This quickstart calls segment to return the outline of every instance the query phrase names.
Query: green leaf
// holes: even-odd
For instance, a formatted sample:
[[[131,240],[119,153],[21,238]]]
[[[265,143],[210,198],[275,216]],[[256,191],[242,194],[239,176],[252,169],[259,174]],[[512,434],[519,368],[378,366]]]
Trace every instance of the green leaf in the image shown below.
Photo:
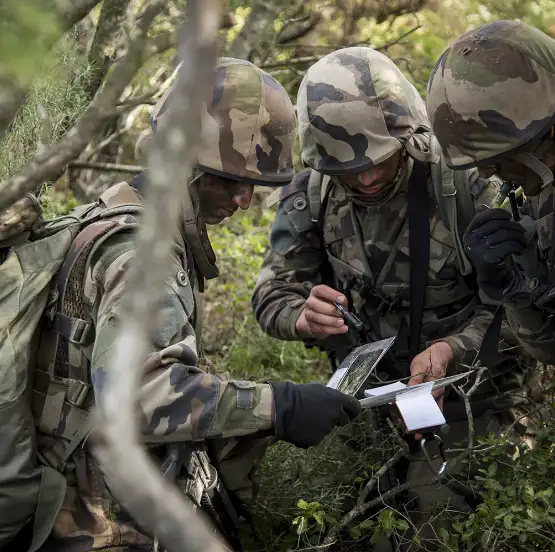
[[[365,531],[371,529],[375,524],[374,520],[370,519],[364,519],[358,526],[358,528]]]
[[[303,534],[306,530],[308,526],[308,521],[306,517],[301,517],[300,523],[298,525],[297,530],[297,534],[299,535]]]
[[[509,514],[504,517],[503,522],[504,527],[509,530],[512,528],[513,522],[513,516]]]
[[[300,499],[297,503],[297,507],[301,509],[307,509],[309,505],[304,499]]]
[[[405,521],[407,520],[398,520],[396,524],[397,529],[400,531],[405,531],[409,529],[409,524]]]
[[[323,512],[321,511],[317,511],[312,514],[313,518],[315,519],[319,526],[323,527],[324,525]]]

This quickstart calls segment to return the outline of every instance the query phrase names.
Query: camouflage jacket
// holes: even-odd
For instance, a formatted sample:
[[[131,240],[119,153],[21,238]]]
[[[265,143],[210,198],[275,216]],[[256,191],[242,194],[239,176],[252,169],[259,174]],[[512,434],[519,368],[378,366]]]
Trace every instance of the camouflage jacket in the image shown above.
[[[174,243],[171,268],[168,272],[161,302],[158,327],[151,337],[151,351],[140,368],[144,375],[138,403],[143,439],[150,448],[154,461],[160,464],[164,458],[163,443],[187,441],[201,442],[205,440],[259,434],[272,428],[273,393],[269,385],[224,379],[209,369],[210,364],[200,357],[194,320],[202,306],[196,301],[193,289],[196,279],[182,238]],[[111,235],[93,251],[83,275],[84,305],[78,305],[81,318],[90,319],[94,327],[94,340],[83,349],[67,343],[63,367],[58,354],[56,366],[39,366],[38,374],[52,374],[50,382],[77,383],[84,368],[88,383],[72,386],[81,389],[73,398],[67,396],[61,407],[59,424],[49,419],[38,419],[38,445],[40,453],[49,465],[58,466],[63,443],[70,439],[75,429],[68,414],[77,403],[81,410],[90,411],[105,385],[108,359],[114,346],[128,266],[135,252],[135,233],[130,215],[126,215],[130,230]],[[152,540],[135,528],[130,518],[112,497],[97,463],[86,444],[73,453],[64,471],[69,484],[65,500],[52,532],[57,551],[116,550],[129,546],[149,546]],[[140,197],[132,187],[124,182],[114,186],[101,196],[97,209],[101,210],[119,203],[141,203]],[[52,336],[47,331],[42,340],[39,358],[51,358]],[[55,388],[51,386],[42,401],[54,400]],[[37,411],[47,411],[37,404]]]
[[[551,185],[542,190],[539,195],[528,198],[523,210],[525,214],[529,214],[536,222],[537,242],[537,251],[539,259],[539,270],[532,274],[524,274],[526,287],[530,292],[530,296],[506,303],[505,307],[507,318],[525,351],[533,357],[542,362],[549,364],[555,364],[555,322],[552,315],[552,308],[543,311],[534,304],[534,296],[537,289],[554,286],[553,277],[552,247],[553,215],[553,190]],[[551,301],[550,307],[555,303]]]
[[[294,326],[314,285],[325,283],[351,296],[353,308],[365,322],[370,339],[377,340],[397,335],[409,314],[409,252],[406,185],[409,175],[405,177],[404,187],[389,201],[375,206],[363,206],[351,201],[343,186],[334,179],[320,225],[312,222],[309,214],[307,192],[308,172],[302,172],[282,192],[270,239],[270,248],[263,263],[252,298],[252,305],[256,319],[264,331],[275,338],[286,340],[303,340],[309,345],[330,346],[330,339],[318,343],[309,336],[298,333]],[[434,206],[430,214],[430,259],[421,334],[421,350],[438,340],[447,341],[454,351],[454,372],[472,364],[492,318],[493,306],[484,304],[479,297],[474,276],[463,278],[459,272],[452,237],[442,221],[434,198]],[[513,389],[521,385],[524,369],[517,357],[521,349],[508,325],[503,323],[501,348],[513,358],[496,372],[492,386]],[[499,189],[480,178],[474,182],[472,193],[476,205],[492,203]],[[382,376],[403,377],[408,375],[408,363],[400,372],[390,367],[391,372]],[[479,390],[492,394],[492,389],[481,386]],[[362,241],[356,238],[359,227]]]

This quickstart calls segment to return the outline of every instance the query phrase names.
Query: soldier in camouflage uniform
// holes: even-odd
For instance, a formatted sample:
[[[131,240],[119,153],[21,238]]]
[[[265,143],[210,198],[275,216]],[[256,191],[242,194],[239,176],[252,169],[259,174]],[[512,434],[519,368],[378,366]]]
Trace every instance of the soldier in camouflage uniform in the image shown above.
[[[430,251],[419,352],[411,359],[407,350],[406,323],[409,313],[410,255],[407,213],[409,186],[419,184],[411,178],[418,165],[427,186],[431,167],[431,136],[424,103],[414,88],[390,59],[371,48],[353,47],[331,53],[309,68],[300,86],[297,103],[302,159],[306,165],[332,178],[323,200],[319,221],[310,214],[309,172],[304,171],[279,192],[279,204],[270,239],[270,245],[251,300],[255,316],[265,333],[282,340],[299,340],[334,352],[339,362],[357,344],[340,312],[330,303],[334,300],[351,309],[365,322],[366,339],[374,341],[397,335],[395,356],[380,363],[379,383],[411,375],[410,384],[465,370],[472,364],[492,318],[492,308],[481,302],[473,275],[462,276],[456,253],[454,233],[447,230],[434,197],[429,212]],[[481,434],[499,430],[511,401],[510,392],[519,388],[526,368],[516,357],[519,347],[508,327],[503,323],[501,349],[514,348],[502,370],[491,371],[489,379],[475,394],[476,429]],[[444,401],[444,413],[452,428],[446,444],[462,440],[467,434],[466,416],[460,397],[447,393],[438,401]],[[417,509],[423,511],[435,500],[449,500],[458,507],[463,507],[461,498],[447,487],[439,488],[419,487]],[[475,206],[491,202],[499,191],[472,170],[467,175]],[[414,451],[406,478],[422,481],[431,476],[414,440],[407,436]],[[426,514],[416,524],[422,527]]]
[[[296,385],[288,381],[259,383],[224,378],[215,373],[200,351],[199,321],[203,312],[197,291],[204,278],[217,274],[204,223],[214,224],[249,206],[254,185],[283,186],[292,179],[292,151],[296,127],[294,109],[284,88],[272,77],[245,61],[223,58],[218,63],[213,99],[203,119],[203,145],[199,150],[197,171],[192,183],[183,182],[184,223],[189,221],[188,200],[198,223],[192,232],[189,224],[176,239],[171,268],[164,288],[158,330],[153,333],[151,351],[143,366],[144,378],[138,405],[143,437],[157,463],[168,459],[165,445],[177,443],[207,451],[234,503],[248,504],[253,498],[254,474],[271,436],[305,448],[319,443],[336,425],[344,425],[361,410],[357,400],[319,384]],[[81,293],[82,304],[76,304],[78,322],[71,329],[72,340],[63,341],[64,331],[55,326],[42,338],[37,396],[39,450],[51,466],[62,466],[68,480],[68,491],[52,533],[42,550],[76,552],[95,550],[152,550],[153,539],[135,526],[123,507],[114,501],[98,465],[86,445],[75,448],[69,459],[60,458],[60,444],[79,435],[77,419],[89,410],[104,389],[108,359],[115,342],[128,265],[134,254],[136,218],[132,214],[100,220],[100,224],[125,224],[128,231],[105,234],[88,255],[82,281],[76,278],[77,286],[62,290],[61,294]],[[100,213],[108,209],[141,205],[141,176],[129,182],[118,183],[101,196],[91,213]],[[168,118],[172,88],[153,110],[153,126],[158,130]],[[89,239],[87,232],[94,224],[81,231],[69,256],[78,266],[83,244]],[[47,415],[66,384],[57,418]],[[76,317],[75,311],[58,319],[60,326]],[[177,483],[183,488],[189,474],[178,472]],[[57,362],[47,362],[54,347]]]
[[[455,170],[476,167],[484,175],[495,173],[515,187],[521,186],[528,199],[522,211],[529,214],[535,223],[530,230],[511,218],[510,213],[500,209],[491,209],[477,214],[466,234],[464,242],[476,267],[481,288],[489,296],[504,303],[507,316],[525,350],[539,360],[551,364],[555,363],[555,305],[553,289],[554,222],[553,209],[553,171],[555,167],[555,40],[534,27],[518,21],[496,21],[465,33],[446,50],[435,65],[428,84],[427,108],[433,130],[442,148],[447,164]],[[524,264],[517,262],[524,252],[535,257],[536,262]]]

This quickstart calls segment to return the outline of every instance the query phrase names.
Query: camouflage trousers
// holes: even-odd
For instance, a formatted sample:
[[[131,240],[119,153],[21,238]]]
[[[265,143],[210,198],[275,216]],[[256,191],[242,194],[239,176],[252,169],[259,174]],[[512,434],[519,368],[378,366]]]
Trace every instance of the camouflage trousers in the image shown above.
[[[231,438],[211,441],[209,444],[210,456],[228,492],[232,494],[241,503],[248,506],[252,504],[259,492],[259,484],[258,477],[262,461],[270,442],[270,438],[245,438]]]

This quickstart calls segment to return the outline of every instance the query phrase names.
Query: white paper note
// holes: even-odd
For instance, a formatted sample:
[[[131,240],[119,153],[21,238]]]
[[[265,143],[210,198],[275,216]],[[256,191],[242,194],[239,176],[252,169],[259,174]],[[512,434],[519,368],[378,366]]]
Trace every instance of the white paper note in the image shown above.
[[[413,431],[429,427],[443,425],[446,421],[434,398],[431,393],[434,382],[428,382],[417,386],[413,389],[408,388],[401,394],[396,397],[396,404],[409,431]]]

